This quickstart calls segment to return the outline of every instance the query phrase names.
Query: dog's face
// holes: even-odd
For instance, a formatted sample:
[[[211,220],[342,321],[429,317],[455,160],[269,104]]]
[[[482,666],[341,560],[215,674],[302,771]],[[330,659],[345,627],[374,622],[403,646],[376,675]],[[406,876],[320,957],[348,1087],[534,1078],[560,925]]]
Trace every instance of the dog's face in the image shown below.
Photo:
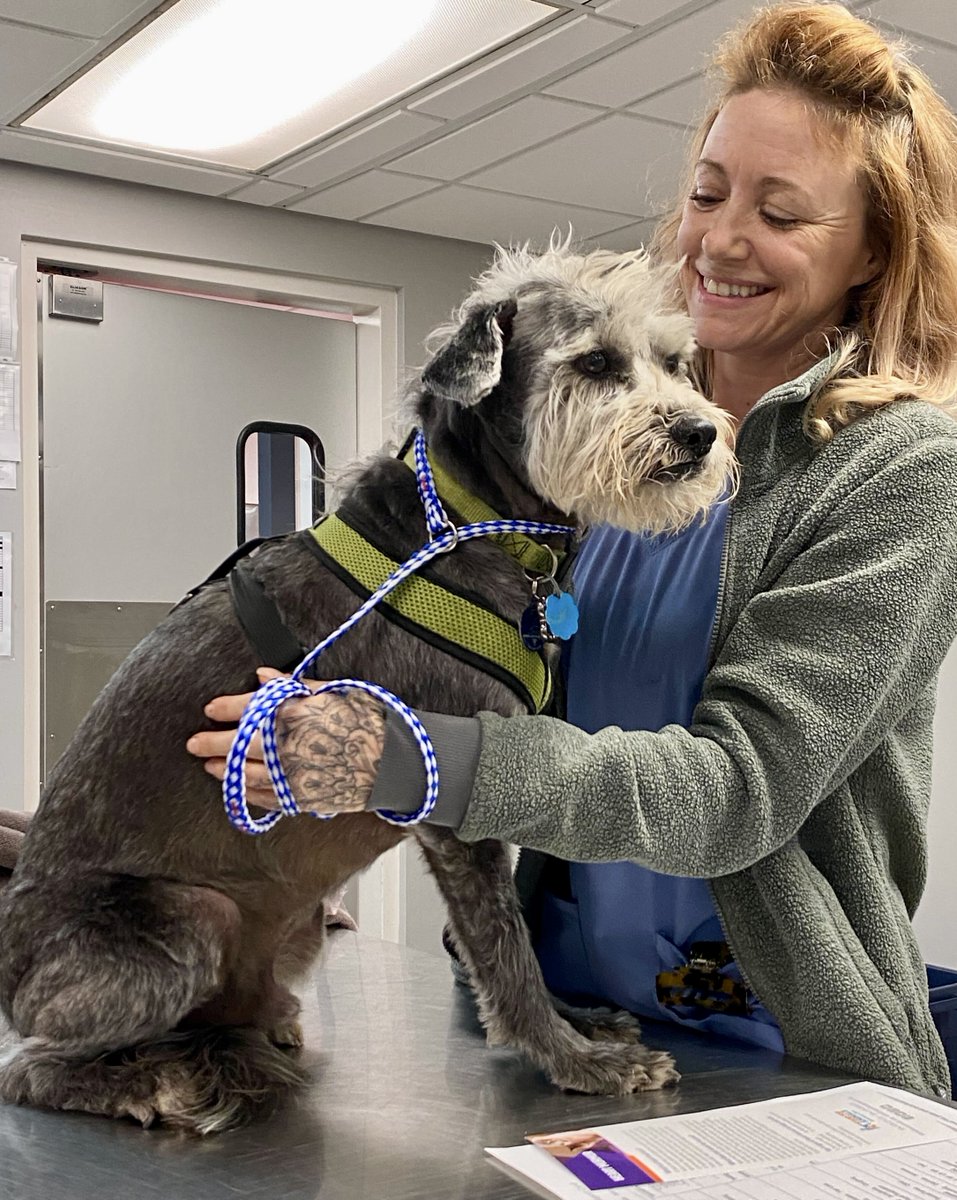
[[[621,255],[601,251],[579,256],[560,247],[537,256],[524,251],[501,251],[460,310],[458,322],[437,332],[442,345],[423,373],[422,384],[432,396],[454,405],[486,407],[497,415],[500,428],[518,447],[531,486],[546,502],[586,525],[606,523],[633,530],[657,532],[677,530],[701,514],[727,486],[734,470],[731,419],[692,389],[686,374],[694,345],[689,317],[676,310],[668,271],[652,268],[643,252]]]

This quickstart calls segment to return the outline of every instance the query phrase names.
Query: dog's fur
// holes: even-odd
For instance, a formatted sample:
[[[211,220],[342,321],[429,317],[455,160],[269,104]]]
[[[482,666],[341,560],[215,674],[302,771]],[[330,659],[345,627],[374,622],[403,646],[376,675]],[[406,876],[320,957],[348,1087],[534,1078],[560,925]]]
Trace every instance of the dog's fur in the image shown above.
[[[257,661],[220,582],[178,608],[136,648],[96,701],[51,775],[12,881],[0,897],[0,1006],[21,1039],[0,1069],[0,1098],[21,1103],[134,1117],[203,1133],[228,1127],[254,1114],[301,1077],[288,1048],[298,1045],[297,1001],[285,986],[311,967],[322,942],[321,899],[408,834],[370,814],[282,821],[265,836],[247,837],[226,822],[217,785],[183,749],[189,735],[206,724],[202,707],[213,695],[250,691]],[[578,255],[555,245],[545,255],[502,251],[438,343],[408,402],[437,459],[502,515],[663,531],[691,522],[717,497],[732,468],[728,421],[691,389],[683,373],[692,348],[689,322],[666,302],[673,280],[637,255]],[[560,1087],[618,1094],[660,1086],[676,1077],[669,1057],[643,1047],[633,1017],[556,1008],[544,987],[514,892],[506,847],[491,840],[468,846],[440,827],[421,825],[414,832],[448,905],[453,937],[470,974],[489,1041],[519,1047]],[[321,658],[320,675],[372,677],[419,708],[466,716],[485,709],[513,715],[521,706],[510,689],[372,613]],[[356,608],[357,598],[304,547],[300,534],[261,547],[248,562],[302,645],[314,645]],[[377,530],[401,562],[427,539],[413,473],[397,459],[379,455],[353,473],[340,511]],[[484,538],[463,544],[434,563],[435,574],[490,598],[501,615],[516,621],[530,598],[522,567]]]

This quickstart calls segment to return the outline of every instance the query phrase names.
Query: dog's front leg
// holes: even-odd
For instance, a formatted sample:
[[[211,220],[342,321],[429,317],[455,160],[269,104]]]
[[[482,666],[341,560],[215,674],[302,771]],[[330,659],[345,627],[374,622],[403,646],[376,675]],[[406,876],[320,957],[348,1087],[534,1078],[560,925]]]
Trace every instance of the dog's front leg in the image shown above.
[[[490,839],[470,845],[459,841],[448,829],[420,826],[415,833],[447,904],[454,941],[471,978],[479,1013],[490,1043],[510,1045],[524,1052],[557,1086],[585,1093],[621,1094],[658,1088],[678,1078],[668,1054],[653,1051],[636,1041],[589,1040],[558,1014],[546,987],[523,920],[506,846]]]

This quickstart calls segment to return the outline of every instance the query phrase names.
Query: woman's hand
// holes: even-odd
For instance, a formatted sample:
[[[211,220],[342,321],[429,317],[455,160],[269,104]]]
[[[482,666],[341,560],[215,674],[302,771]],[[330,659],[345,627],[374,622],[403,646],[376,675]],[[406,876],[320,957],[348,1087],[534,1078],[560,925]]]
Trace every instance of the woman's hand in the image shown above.
[[[294,797],[302,810],[327,813],[364,811],[373,787],[384,742],[385,716],[381,705],[365,693],[326,693],[307,697],[295,697],[283,703],[276,714],[276,735],[280,759]],[[216,697],[204,707],[208,718],[233,727],[194,734],[187,743],[187,751],[205,760],[204,769],[220,781],[224,778],[226,758],[243,712],[254,693]],[[263,759],[262,741],[257,733],[250,744],[245,770],[247,803],[270,810],[278,807]],[[256,672],[262,683],[282,675],[272,668],[261,668]]]

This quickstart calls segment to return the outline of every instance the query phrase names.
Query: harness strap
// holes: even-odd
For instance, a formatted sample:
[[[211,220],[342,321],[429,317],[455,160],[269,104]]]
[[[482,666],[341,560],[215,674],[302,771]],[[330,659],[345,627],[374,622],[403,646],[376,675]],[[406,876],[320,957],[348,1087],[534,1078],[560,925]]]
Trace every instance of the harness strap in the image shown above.
[[[257,537],[242,544],[217,566],[203,582],[189,590],[171,611],[178,609],[210,585],[225,580],[229,591],[235,613],[261,664],[271,666],[282,671],[290,671],[301,659],[305,651],[285,625],[274,603],[243,561],[261,546],[288,536],[284,534],[271,537]]]
[[[525,648],[514,625],[473,600],[425,578],[422,574],[413,574],[382,600],[379,610],[383,616],[434,645],[493,676],[511,688],[530,712],[541,712],[551,696],[551,676],[540,654]],[[334,513],[303,534],[326,565],[364,601],[400,566]]]
[[[304,657],[305,649],[293,635],[283,621],[274,603],[261,584],[242,562],[238,562],[227,575],[227,582],[236,615],[247,637],[255,649],[261,663],[285,672],[290,670]]]

